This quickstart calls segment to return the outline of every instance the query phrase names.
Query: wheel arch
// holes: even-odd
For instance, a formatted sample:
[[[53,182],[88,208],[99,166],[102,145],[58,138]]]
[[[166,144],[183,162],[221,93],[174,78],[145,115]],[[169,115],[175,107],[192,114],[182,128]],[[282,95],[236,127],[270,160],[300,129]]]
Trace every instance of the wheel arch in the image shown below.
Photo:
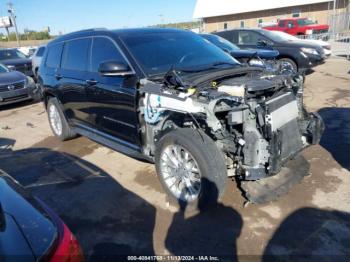
[[[277,61],[278,60],[285,58],[292,60],[296,65],[298,70],[299,70],[299,66],[298,62],[295,57],[289,55],[283,54],[284,55],[280,55],[277,57]]]

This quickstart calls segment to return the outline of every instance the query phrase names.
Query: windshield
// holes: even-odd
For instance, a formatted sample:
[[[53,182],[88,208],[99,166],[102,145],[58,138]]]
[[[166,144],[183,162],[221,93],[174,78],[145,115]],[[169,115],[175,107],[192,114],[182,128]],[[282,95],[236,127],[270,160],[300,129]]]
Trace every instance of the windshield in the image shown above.
[[[298,25],[300,26],[311,25],[315,24],[317,23],[309,19],[299,19],[301,20],[297,20]]]
[[[126,35],[121,37],[126,46],[137,61],[145,73],[149,76],[165,74],[167,72],[172,68],[180,70],[185,69],[197,68],[208,69],[214,65],[216,66],[221,65],[227,67],[231,67],[241,65],[236,60],[214,45],[209,43],[201,37],[193,33],[187,32],[163,32],[161,33],[153,33]]]
[[[222,49],[229,51],[239,50],[240,48],[235,45],[227,40],[219,36],[207,34],[203,34],[202,37],[209,41],[213,44],[217,46]]]
[[[0,60],[14,59],[21,58],[26,58],[26,56],[21,52],[17,50],[13,49],[10,49],[6,50],[0,50]]]
[[[0,65],[0,73],[7,73],[9,71],[7,67],[1,64]]]

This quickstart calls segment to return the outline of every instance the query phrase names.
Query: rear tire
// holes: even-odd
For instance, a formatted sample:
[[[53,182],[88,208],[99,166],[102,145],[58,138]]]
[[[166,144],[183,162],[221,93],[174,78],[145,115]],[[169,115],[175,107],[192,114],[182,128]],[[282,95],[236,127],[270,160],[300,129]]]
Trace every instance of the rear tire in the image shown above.
[[[172,131],[164,135],[156,146],[155,160],[158,177],[164,189],[173,201],[177,201],[182,209],[185,209],[187,205],[191,208],[202,208],[209,205],[215,204],[223,194],[225,190],[227,179],[227,172],[225,160],[223,155],[219,150],[214,141],[201,131],[186,128]]]
[[[64,141],[69,140],[76,137],[77,135],[71,128],[66,120],[66,119],[61,109],[60,103],[59,103],[58,99],[53,97],[54,98],[50,98],[47,104],[47,110],[49,122],[52,131],[54,135],[62,141]]]

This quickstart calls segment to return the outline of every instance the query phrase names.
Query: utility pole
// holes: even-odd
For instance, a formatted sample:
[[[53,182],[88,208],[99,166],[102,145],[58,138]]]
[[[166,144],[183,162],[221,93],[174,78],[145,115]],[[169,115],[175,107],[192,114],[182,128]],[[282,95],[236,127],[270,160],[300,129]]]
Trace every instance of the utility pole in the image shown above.
[[[337,0],[333,0],[333,22],[332,24],[333,28],[332,32],[333,30],[333,36],[335,39],[336,27],[336,23],[337,25],[336,18],[336,8]]]
[[[7,4],[8,8],[8,13],[10,14],[11,20],[15,28],[16,37],[18,48],[20,45],[20,40],[17,27],[16,20],[15,11],[14,11],[12,2],[9,1]]]

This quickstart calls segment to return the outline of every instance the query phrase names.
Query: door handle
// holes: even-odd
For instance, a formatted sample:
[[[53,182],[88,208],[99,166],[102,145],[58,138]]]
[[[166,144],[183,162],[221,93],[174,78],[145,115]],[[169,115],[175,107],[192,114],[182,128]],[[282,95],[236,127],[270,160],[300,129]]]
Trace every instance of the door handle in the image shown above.
[[[91,80],[86,80],[86,83],[89,85],[95,85],[99,82],[93,79],[89,79]]]
[[[55,78],[58,80],[62,79],[62,75],[58,74],[55,74]]]

